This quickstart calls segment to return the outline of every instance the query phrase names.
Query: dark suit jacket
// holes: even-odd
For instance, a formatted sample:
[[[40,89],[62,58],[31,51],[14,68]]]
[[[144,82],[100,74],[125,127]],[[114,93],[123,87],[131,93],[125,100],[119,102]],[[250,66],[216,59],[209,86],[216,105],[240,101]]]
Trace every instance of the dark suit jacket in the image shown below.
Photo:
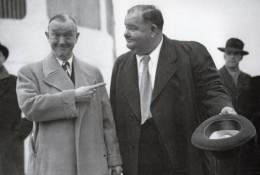
[[[186,42],[171,40],[164,36],[163,44],[160,52],[156,74],[155,83],[152,96],[151,107],[150,107],[153,118],[169,155],[175,171],[193,175],[201,175],[204,173],[202,152],[191,145],[191,136],[196,127],[209,116],[217,115],[224,106],[232,106],[229,97],[225,91],[220,77],[210,55],[204,46],[196,42]],[[136,175],[138,168],[138,148],[141,124],[141,118],[138,83],[137,64],[135,54],[131,51],[120,56],[115,63],[112,76],[111,87],[111,102],[114,114],[121,153],[123,160],[124,175]],[[207,113],[202,113],[202,111],[207,111]]]
[[[251,76],[241,71],[239,75],[237,84],[236,86],[230,74],[225,66],[223,66],[219,71],[224,83],[224,85],[231,97],[233,106],[237,113],[251,120],[251,109],[250,94],[249,96],[250,90],[250,84]],[[251,173],[252,169],[252,159],[254,152],[254,143],[252,139],[251,141],[246,144],[242,146],[238,157],[231,158],[226,161],[230,161],[228,163],[224,161],[219,163],[219,170],[220,174],[226,175],[233,174],[241,174],[246,175]]]
[[[237,87],[235,84],[231,76],[225,66],[219,70],[219,71],[224,83],[224,85],[226,88],[231,97],[233,106],[237,113],[241,115],[250,119],[250,101],[249,94],[250,82],[251,76],[241,71],[238,78]]]

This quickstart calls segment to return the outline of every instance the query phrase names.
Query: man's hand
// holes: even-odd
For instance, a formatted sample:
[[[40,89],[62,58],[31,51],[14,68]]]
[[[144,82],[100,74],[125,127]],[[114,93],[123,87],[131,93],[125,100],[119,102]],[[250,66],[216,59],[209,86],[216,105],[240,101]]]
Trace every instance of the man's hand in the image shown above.
[[[221,110],[220,115],[227,114],[237,114],[235,110],[233,108],[229,107],[225,107]]]
[[[102,87],[106,85],[106,84],[104,81],[103,83],[99,83],[94,85],[88,86],[83,86],[76,89],[75,90],[75,101],[78,102],[86,102],[90,101],[93,97],[93,96],[96,91],[96,89]]]
[[[109,167],[108,171],[109,169],[109,175],[123,175],[123,170],[121,166],[116,166],[114,167]]]

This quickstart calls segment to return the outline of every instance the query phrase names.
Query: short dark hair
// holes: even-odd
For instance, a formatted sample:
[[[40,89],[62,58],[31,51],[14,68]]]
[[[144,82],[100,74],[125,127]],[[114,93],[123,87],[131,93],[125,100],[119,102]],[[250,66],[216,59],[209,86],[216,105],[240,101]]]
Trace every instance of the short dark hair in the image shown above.
[[[131,13],[137,10],[142,12],[143,13],[142,16],[145,22],[149,22],[147,21],[154,23],[162,32],[164,22],[162,14],[160,10],[158,9],[153,5],[137,5],[131,8],[127,11],[127,14]]]
[[[67,14],[58,14],[54,16],[49,20],[49,24],[54,20],[60,21],[63,22],[68,21],[66,20],[71,19],[75,25],[77,30],[77,25],[75,20],[74,19],[74,18]]]

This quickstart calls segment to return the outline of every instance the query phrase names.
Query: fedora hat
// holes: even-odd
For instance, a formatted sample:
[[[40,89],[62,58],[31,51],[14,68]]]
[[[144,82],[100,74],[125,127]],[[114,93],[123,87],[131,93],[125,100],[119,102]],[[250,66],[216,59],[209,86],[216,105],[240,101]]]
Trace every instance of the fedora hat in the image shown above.
[[[227,155],[231,156],[226,153],[231,153],[235,152],[236,153],[239,148],[244,144],[250,140],[255,136],[256,132],[254,125],[250,121],[244,117],[240,115],[228,114],[222,115],[217,115],[210,118],[206,120],[197,127],[192,136],[191,141],[194,146],[200,149],[212,151],[215,155],[219,157]]]
[[[7,48],[8,47],[6,47],[0,43],[0,51],[2,51],[2,52],[5,57],[5,59],[7,59],[9,54],[9,52]]]
[[[240,39],[235,38],[231,38],[226,42],[226,46],[225,48],[221,47],[218,48],[219,50],[223,52],[228,51],[240,52],[242,55],[246,55],[250,53],[248,52],[243,50],[244,44]]]

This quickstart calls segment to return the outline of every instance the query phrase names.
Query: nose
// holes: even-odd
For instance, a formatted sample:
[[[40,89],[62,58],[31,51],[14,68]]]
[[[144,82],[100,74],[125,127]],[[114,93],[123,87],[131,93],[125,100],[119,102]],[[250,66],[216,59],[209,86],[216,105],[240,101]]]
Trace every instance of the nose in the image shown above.
[[[127,38],[129,38],[131,36],[129,31],[126,29],[124,33],[124,37]]]
[[[230,54],[230,58],[233,59],[235,58],[235,54],[231,53],[233,54]]]
[[[58,41],[60,45],[61,44],[65,44],[65,38],[66,37],[60,36]]]

